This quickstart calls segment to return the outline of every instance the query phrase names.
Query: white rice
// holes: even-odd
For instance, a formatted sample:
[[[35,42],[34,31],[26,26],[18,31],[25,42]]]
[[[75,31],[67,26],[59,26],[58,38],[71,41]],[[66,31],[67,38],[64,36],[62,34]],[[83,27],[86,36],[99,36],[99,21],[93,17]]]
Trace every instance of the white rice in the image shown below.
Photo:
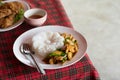
[[[40,32],[40,33],[36,35],[32,38],[33,48],[35,51],[37,53],[43,57],[47,56],[48,54],[56,50],[57,49],[58,49],[64,46],[64,41],[63,43],[64,39],[58,32]]]

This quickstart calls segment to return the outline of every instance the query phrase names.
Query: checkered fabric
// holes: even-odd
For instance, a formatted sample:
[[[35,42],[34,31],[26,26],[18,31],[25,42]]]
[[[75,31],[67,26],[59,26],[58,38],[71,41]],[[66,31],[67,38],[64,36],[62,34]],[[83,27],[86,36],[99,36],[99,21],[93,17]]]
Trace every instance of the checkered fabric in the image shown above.
[[[34,28],[33,27],[29,25],[25,22],[24,21],[21,25],[14,29],[9,31],[4,32],[0,32],[0,80],[68,80],[100,80],[97,70],[94,67],[89,58],[87,54],[78,62],[68,67],[63,68],[61,69],[49,70],[45,70],[46,72],[46,74],[44,75],[40,73],[34,68],[28,66],[24,64],[17,60],[13,53],[13,46],[14,42],[18,36],[19,36],[24,32],[32,28]],[[70,28],[73,28],[66,14],[60,1],[61,0],[26,0],[31,7],[31,8],[35,7],[42,8],[46,10],[47,10],[48,16],[47,20],[44,25],[59,25],[66,26]]]

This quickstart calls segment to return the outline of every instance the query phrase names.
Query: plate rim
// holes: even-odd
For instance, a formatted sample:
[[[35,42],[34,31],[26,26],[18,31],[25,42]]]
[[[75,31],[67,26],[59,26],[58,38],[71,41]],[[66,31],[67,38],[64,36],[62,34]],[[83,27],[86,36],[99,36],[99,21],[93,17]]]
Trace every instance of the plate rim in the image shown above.
[[[82,34],[75,30],[71,28],[66,27],[66,26],[52,25],[45,25],[47,26],[42,26],[34,28],[31,29],[26,31],[19,36],[18,37],[15,41],[13,45],[13,52],[15,56],[19,61],[28,66],[34,67],[34,66],[28,63],[29,64],[24,63],[24,61],[21,61],[16,55],[14,49],[15,51],[15,46],[17,43],[17,39],[18,41],[20,37],[24,35],[33,30],[41,28],[39,29],[43,28],[48,27],[55,27],[63,28],[64,30],[64,28],[72,30],[76,32],[84,39],[85,45],[86,46],[85,51],[81,57],[79,58],[81,59],[78,59],[72,63],[65,66],[64,65],[62,66],[57,67],[53,68],[49,68],[49,67],[46,68],[45,65],[45,64],[41,64],[40,62],[41,66],[43,66],[44,69],[60,69],[61,68],[67,67],[74,64],[80,60],[85,56],[87,48],[87,42],[85,38]],[[27,60],[25,60],[29,62],[31,61]],[[53,28],[51,28],[51,29],[52,29]],[[46,65],[46,66],[47,66],[48,65]]]
[[[24,22],[24,17],[22,18],[17,22],[10,26],[10,27],[2,29],[0,27],[0,32],[4,32],[12,30],[15,28],[16,28]],[[3,3],[16,1],[21,2],[23,5],[24,3],[24,5],[26,9],[25,11],[30,9],[30,5],[25,1],[21,0],[10,0],[6,1],[2,1]]]

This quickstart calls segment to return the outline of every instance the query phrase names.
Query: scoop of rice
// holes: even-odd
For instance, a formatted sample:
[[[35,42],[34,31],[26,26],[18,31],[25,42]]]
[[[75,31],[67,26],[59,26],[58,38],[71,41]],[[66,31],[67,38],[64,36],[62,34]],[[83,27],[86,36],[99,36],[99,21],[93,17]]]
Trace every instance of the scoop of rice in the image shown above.
[[[36,35],[32,38],[33,48],[35,51],[37,53],[43,57],[45,57],[50,53],[56,50],[57,49],[58,49],[64,46],[64,38],[57,32],[42,32]]]

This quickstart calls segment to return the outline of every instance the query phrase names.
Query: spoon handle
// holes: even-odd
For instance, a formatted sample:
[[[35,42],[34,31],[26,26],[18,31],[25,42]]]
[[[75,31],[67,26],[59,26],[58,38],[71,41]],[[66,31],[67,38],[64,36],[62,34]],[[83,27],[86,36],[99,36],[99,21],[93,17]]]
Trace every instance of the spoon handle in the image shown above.
[[[31,57],[34,62],[36,67],[38,71],[39,72],[43,74],[46,74],[44,70],[41,66],[39,67],[37,63],[32,54],[30,54]]]

